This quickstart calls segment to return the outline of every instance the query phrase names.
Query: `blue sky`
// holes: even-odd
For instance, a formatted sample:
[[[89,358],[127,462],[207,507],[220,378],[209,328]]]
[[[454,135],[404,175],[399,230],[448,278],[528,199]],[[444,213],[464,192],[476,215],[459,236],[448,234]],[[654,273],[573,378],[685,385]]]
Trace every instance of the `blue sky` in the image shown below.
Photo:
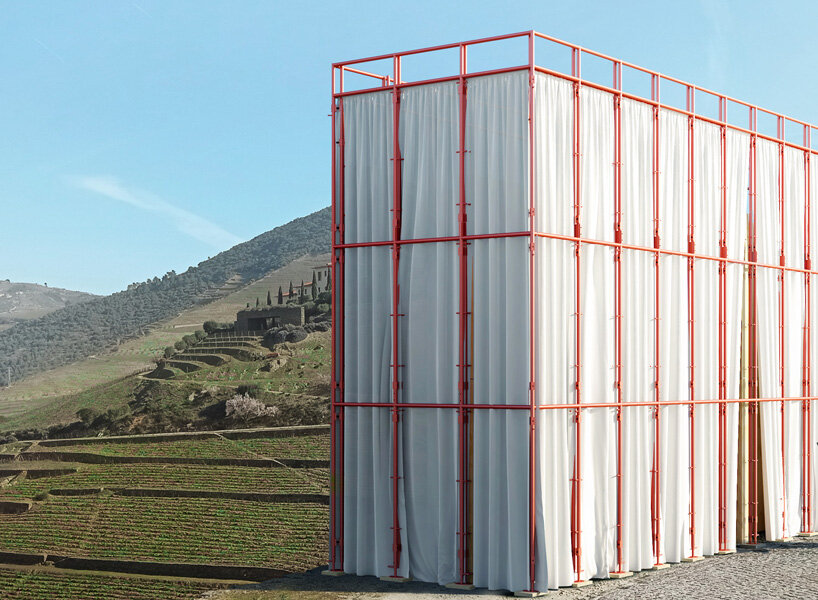
[[[330,62],[516,31],[534,29],[811,122],[818,122],[815,33],[818,6],[808,2],[456,2],[416,0],[409,2],[321,2],[226,0],[91,0],[0,2],[0,272],[0,277],[107,294],[174,268],[178,272],[240,241],[330,204]],[[524,62],[498,50],[497,62]]]

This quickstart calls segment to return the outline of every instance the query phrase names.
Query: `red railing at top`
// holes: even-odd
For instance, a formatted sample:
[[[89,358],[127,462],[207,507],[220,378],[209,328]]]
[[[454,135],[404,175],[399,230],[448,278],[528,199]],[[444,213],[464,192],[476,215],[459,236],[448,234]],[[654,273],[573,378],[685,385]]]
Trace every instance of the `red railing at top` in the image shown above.
[[[528,53],[527,44],[523,57],[524,63],[504,68],[466,73],[466,78],[506,72],[533,69],[539,72],[553,75],[626,98],[657,106],[744,133],[783,144],[788,147],[818,153],[818,149],[811,148],[812,130],[818,130],[818,126],[679,79],[650,69],[531,30],[374,56],[332,63],[332,92],[335,97],[371,92],[386,88],[399,88],[448,81],[459,81],[462,76],[454,65],[452,75],[411,81],[403,80],[395,71],[395,65],[400,65],[400,58],[457,49],[462,53],[471,47],[514,39],[529,38],[543,40],[557,46],[570,50],[570,57],[587,55],[610,63],[612,72],[617,73],[614,84],[607,85],[586,77],[569,75],[570,67],[561,70],[559,64],[551,68],[544,65],[531,64],[532,53]],[[652,98],[623,90],[623,69],[649,76],[660,87],[662,82],[678,85],[688,93],[705,95],[714,99],[722,109],[718,118],[694,113],[688,106],[678,106]],[[771,117],[778,123],[796,125],[801,131],[804,145],[786,140],[786,132],[794,132],[789,127],[777,127],[775,135],[769,135],[727,122],[727,107],[729,103],[747,110],[747,118],[754,111]],[[345,86],[344,74],[352,74],[380,81],[378,86],[349,90]],[[388,73],[375,73],[360,66],[387,60],[393,66]]]

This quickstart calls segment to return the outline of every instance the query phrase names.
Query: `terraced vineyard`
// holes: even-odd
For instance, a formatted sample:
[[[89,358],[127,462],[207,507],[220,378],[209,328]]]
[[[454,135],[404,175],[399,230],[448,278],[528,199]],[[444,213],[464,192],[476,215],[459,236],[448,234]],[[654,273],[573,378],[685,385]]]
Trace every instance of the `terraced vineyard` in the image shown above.
[[[197,598],[205,591],[213,588],[212,584],[192,581],[130,577],[96,574],[59,572],[53,569],[21,568],[0,568],[0,596],[5,600],[162,600],[184,600]]]
[[[151,456],[197,458],[256,458],[260,457],[298,459],[329,460],[330,441],[328,433],[323,435],[276,438],[255,438],[234,440],[221,437],[195,440],[184,440],[152,443],[148,442],[132,443],[106,443],[86,444],[64,448],[72,451],[97,453],[109,456]]]
[[[269,567],[289,571],[297,571],[324,563],[328,533],[328,509],[326,505],[307,503],[269,503],[197,498],[139,498],[109,496],[53,498],[20,515],[0,515],[0,549],[21,552],[47,552],[71,556],[166,562],[176,562]]]
[[[127,464],[123,465],[76,465],[77,473],[44,478],[24,479],[0,490],[0,498],[34,498],[55,489],[120,488],[199,490],[241,493],[245,492],[275,494],[329,494],[329,475],[326,469],[259,468],[247,467],[216,467],[193,465],[149,465]]]
[[[199,565],[208,565],[205,572],[221,568],[220,573],[271,573],[304,571],[325,564],[327,551],[329,474],[324,465],[329,453],[329,431],[321,429],[260,430],[249,433],[216,432],[205,438],[134,436],[122,439],[10,444],[3,449],[6,459],[0,466],[9,473],[0,486],[0,501],[24,503],[20,514],[0,514],[0,551],[34,555],[46,554],[84,559],[157,563],[175,574],[181,567],[200,574]],[[180,599],[197,597],[213,585],[193,578],[190,583],[144,577],[75,574],[65,569],[0,568],[0,597],[33,600],[44,598]],[[214,459],[234,458],[265,466],[225,466]],[[292,459],[322,461],[295,468],[277,460]],[[129,564],[117,562],[103,568],[130,570]],[[64,597],[53,592],[67,590]],[[138,462],[150,456],[151,463]]]

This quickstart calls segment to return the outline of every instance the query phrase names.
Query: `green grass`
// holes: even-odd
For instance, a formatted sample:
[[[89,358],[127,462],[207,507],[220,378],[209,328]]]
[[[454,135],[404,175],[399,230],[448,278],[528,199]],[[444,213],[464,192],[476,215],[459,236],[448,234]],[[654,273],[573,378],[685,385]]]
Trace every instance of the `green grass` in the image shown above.
[[[38,479],[22,479],[0,490],[0,498],[34,498],[39,494],[53,489],[100,488],[129,488],[172,489],[291,494],[300,493],[329,494],[329,474],[327,469],[258,468],[246,467],[216,467],[192,465],[149,465],[127,464],[123,465],[79,465],[77,473]]]
[[[83,573],[59,572],[52,569],[22,568],[17,569],[3,567],[0,571],[0,596],[5,600],[182,600],[199,598],[203,592],[215,586],[204,582],[136,577]]]
[[[326,559],[328,530],[328,506],[306,503],[280,504],[210,499],[109,497],[52,498],[20,515],[0,515],[0,549],[22,552],[44,552],[77,556],[155,561],[260,566],[296,571],[312,568],[324,563]]]

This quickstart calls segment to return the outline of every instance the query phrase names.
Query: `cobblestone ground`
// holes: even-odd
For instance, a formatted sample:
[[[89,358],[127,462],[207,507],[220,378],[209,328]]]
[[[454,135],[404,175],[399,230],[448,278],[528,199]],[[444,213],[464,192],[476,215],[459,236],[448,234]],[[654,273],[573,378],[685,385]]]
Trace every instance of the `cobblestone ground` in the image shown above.
[[[591,585],[578,589],[567,588],[549,592],[545,597],[566,600],[632,600],[667,599],[671,600],[798,599],[818,598],[818,537],[801,541],[764,544],[752,549],[742,549],[736,554],[712,557],[696,563],[675,564],[665,570],[640,572],[627,579],[594,581]],[[482,590],[473,592],[456,592],[434,585],[412,582],[401,584],[385,583],[371,577],[351,577],[328,578],[312,572],[244,588],[256,590],[277,590],[270,598],[290,598],[297,600],[302,593],[311,598],[319,597],[362,600],[484,600],[508,598],[507,595]],[[245,594],[233,592],[217,592],[211,598],[238,600]]]

